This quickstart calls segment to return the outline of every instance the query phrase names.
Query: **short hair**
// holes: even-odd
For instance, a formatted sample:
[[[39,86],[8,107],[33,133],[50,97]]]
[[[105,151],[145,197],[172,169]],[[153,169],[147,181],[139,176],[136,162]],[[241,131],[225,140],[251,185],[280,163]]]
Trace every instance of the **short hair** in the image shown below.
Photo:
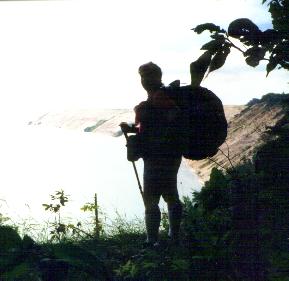
[[[142,76],[151,75],[151,74],[155,75],[160,78],[162,77],[162,72],[160,67],[152,62],[151,62],[144,64],[139,67],[138,71],[141,77]]]

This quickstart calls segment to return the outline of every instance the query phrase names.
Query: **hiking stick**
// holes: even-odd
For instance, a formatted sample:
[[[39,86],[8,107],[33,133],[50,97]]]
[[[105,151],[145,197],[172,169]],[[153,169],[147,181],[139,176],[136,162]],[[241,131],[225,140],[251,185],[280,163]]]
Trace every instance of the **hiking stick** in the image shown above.
[[[143,191],[142,188],[138,174],[135,163],[134,161],[131,161],[134,169],[135,174],[137,179],[138,185],[139,190],[143,199],[144,199]],[[128,137],[127,132],[123,132],[126,139],[128,142]]]

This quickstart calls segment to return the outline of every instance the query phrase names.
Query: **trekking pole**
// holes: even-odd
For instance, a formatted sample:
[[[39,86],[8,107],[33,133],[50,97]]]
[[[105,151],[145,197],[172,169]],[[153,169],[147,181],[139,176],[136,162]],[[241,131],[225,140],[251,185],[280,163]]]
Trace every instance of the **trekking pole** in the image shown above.
[[[138,174],[135,163],[135,161],[131,161],[133,166],[136,177],[138,183],[138,187],[141,194],[143,201],[144,199],[144,197],[142,188]],[[126,139],[128,142],[128,136],[126,132],[123,132]]]

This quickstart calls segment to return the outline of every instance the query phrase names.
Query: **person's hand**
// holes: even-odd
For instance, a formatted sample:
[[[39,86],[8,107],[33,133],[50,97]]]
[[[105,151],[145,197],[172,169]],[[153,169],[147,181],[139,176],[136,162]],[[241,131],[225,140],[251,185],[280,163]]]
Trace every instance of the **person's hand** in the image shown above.
[[[133,124],[129,125],[129,124],[125,122],[122,122],[118,125],[120,126],[123,133],[138,133],[138,129],[136,128],[135,124]]]
[[[120,126],[123,133],[127,133],[131,131],[133,129],[127,124],[129,123],[123,122],[122,122],[118,125]]]

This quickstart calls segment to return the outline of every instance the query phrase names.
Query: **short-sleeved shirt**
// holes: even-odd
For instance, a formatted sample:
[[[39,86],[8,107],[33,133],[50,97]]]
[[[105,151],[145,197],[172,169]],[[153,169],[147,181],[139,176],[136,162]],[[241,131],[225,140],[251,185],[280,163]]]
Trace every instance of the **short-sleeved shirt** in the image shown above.
[[[149,96],[147,100],[142,102],[135,107],[135,121],[136,125],[139,129],[139,134],[142,140],[143,148],[143,158],[177,158],[181,156],[180,148],[179,127],[179,117],[180,111],[174,101],[168,97],[162,89],[160,89],[150,96]]]

